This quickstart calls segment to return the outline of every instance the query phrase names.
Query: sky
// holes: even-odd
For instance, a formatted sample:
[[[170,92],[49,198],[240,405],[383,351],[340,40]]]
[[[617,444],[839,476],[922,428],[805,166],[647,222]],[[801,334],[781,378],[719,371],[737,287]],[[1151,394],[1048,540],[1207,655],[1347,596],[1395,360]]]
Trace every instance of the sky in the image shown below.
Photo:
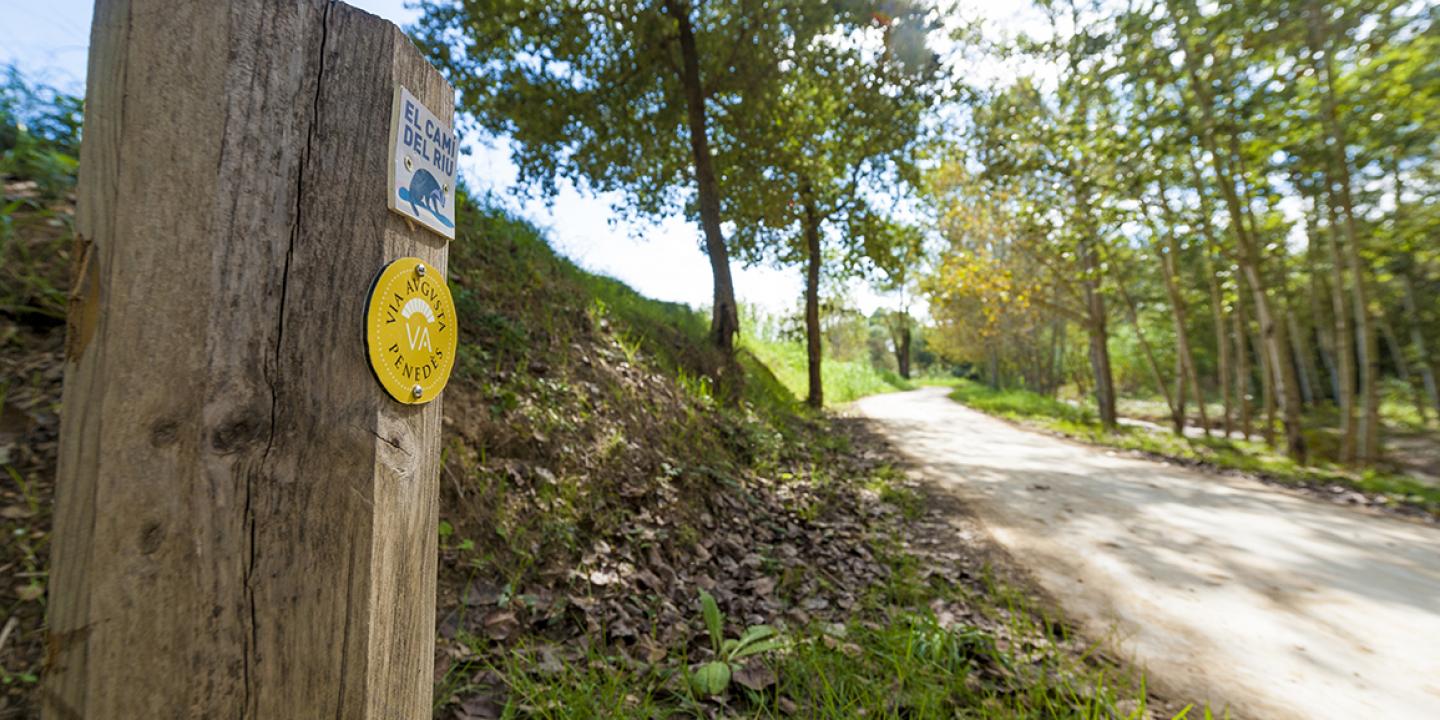
[[[552,202],[511,196],[517,173],[504,140],[486,146],[473,138],[461,138],[472,150],[460,163],[469,186],[477,192],[492,191],[514,209],[546,231],[552,246],[585,269],[618,278],[649,297],[701,307],[710,304],[712,287],[708,260],[701,248],[699,227],[677,215],[634,225],[617,220],[606,197],[595,197],[566,186]],[[79,94],[83,93],[93,0],[0,0],[0,16],[6,19],[0,35],[0,64],[15,64],[28,78]],[[734,267],[735,290],[741,302],[775,314],[794,311],[802,290],[799,268]],[[351,4],[406,27],[419,13],[406,7],[406,0],[346,0]],[[969,9],[1004,27],[1018,24],[1013,4],[978,0]],[[888,301],[859,282],[850,284],[849,299],[867,314]]]

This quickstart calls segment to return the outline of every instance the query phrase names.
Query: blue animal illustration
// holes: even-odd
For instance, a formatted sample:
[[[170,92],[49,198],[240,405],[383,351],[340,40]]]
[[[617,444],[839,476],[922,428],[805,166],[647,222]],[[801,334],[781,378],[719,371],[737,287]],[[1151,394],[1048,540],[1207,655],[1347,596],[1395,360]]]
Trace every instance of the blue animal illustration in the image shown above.
[[[423,207],[447,226],[453,226],[452,222],[441,213],[440,209],[446,205],[446,194],[442,189],[441,185],[431,172],[421,168],[413,174],[408,188],[400,188],[398,192],[401,199],[410,202],[415,216],[420,217],[419,208]]]

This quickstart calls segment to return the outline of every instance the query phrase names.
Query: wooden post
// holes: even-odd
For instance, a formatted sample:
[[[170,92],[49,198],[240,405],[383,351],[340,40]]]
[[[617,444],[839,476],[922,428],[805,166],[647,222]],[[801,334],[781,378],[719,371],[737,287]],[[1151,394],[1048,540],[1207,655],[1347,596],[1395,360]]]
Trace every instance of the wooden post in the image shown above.
[[[366,364],[363,317],[369,284],[386,261],[416,255],[444,273],[446,241],[386,210],[392,92],[401,83],[446,120],[453,115],[453,90],[394,25],[340,3],[320,0],[98,0],[92,32],[77,223],[76,273],[67,343],[44,704],[47,718],[428,718],[433,669],[437,494],[441,404],[403,405],[387,398]]]

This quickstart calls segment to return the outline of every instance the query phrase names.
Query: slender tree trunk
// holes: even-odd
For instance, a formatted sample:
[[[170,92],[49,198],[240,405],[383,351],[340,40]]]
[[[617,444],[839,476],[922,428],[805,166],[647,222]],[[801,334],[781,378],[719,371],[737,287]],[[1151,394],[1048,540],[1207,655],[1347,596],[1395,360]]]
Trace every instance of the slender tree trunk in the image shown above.
[[[1354,347],[1355,338],[1350,325],[1350,310],[1346,300],[1347,280],[1337,221],[1337,212],[1333,204],[1327,203],[1328,219],[1327,233],[1331,258],[1331,296],[1333,316],[1335,321],[1336,353],[1338,361],[1339,387],[1337,399],[1339,411],[1340,446],[1338,459],[1345,464],[1353,463],[1356,458],[1355,388]]]
[[[1177,382],[1177,389],[1181,394],[1178,404],[1171,392],[1150,344],[1145,337],[1139,321],[1135,303],[1132,297],[1122,283],[1115,282],[1125,304],[1127,316],[1135,330],[1139,342],[1156,386],[1161,392],[1170,411],[1174,432],[1178,435],[1184,435],[1184,411],[1183,386]]]
[[[1242,291],[1237,289],[1237,293],[1234,316],[1234,341],[1236,349],[1236,373],[1235,378],[1236,392],[1242,431],[1248,441],[1252,435],[1252,411],[1250,387],[1251,382],[1250,355],[1248,348],[1248,330],[1249,322]]]
[[[804,195],[803,231],[806,250],[805,313],[808,369],[808,387],[807,404],[815,409],[823,406],[822,357],[822,343],[819,312],[819,290],[821,259],[820,234],[820,218],[810,195],[807,191]]]
[[[912,330],[908,313],[902,313],[900,320],[902,324],[900,331],[900,337],[896,347],[898,371],[901,377],[907,380],[911,378],[911,360]]]
[[[1314,359],[1314,354],[1306,341],[1308,336],[1303,333],[1293,306],[1292,297],[1287,297],[1285,312],[1292,349],[1297,367],[1302,399],[1307,404],[1314,405],[1318,396],[1318,371]]]
[[[1263,325],[1256,328],[1257,335],[1254,341],[1255,347],[1262,349],[1259,353],[1262,401],[1262,406],[1264,414],[1264,422],[1261,435],[1268,446],[1275,447],[1275,434],[1277,403],[1275,392],[1275,353],[1265,351],[1270,348],[1264,336]]]
[[[1118,422],[1112,372],[1108,350],[1108,340],[1105,322],[1102,318],[1098,327],[1093,326],[1089,328],[1090,347],[1090,359],[1096,385],[1095,390],[1098,410],[1103,428],[1112,431],[1117,427]],[[1098,297],[1098,293],[1092,291],[1088,293]]]
[[[1263,296],[1265,303],[1256,302],[1257,320],[1263,319],[1262,306],[1273,319],[1269,326],[1262,320],[1257,323],[1255,346],[1260,349],[1262,402],[1265,415],[1265,423],[1262,434],[1268,446],[1276,447],[1277,410],[1288,413],[1292,404],[1297,414],[1301,404],[1297,374],[1291,356],[1291,349],[1285,338],[1288,333],[1282,318],[1285,312],[1283,261],[1278,273],[1282,284],[1278,302],[1273,296],[1273,290],[1266,275],[1267,266],[1265,248],[1253,207],[1255,193],[1248,183],[1244,161],[1237,135],[1231,133],[1228,140],[1230,167],[1234,168],[1234,181],[1239,194],[1241,226],[1249,242],[1239,247],[1251,256],[1248,266],[1253,272],[1246,274],[1252,293]],[[1288,448],[1290,422],[1286,422]],[[1281,371],[1287,373],[1283,379],[1280,375]]]
[[[1340,381],[1335,352],[1334,324],[1325,312],[1322,295],[1326,292],[1323,279],[1318,276],[1318,270],[1312,266],[1310,272],[1309,294],[1311,307],[1311,315],[1320,347],[1320,355],[1329,383],[1325,397],[1333,401],[1338,398]]]
[[[1082,283],[1087,310],[1087,326],[1090,342],[1090,360],[1095,379],[1095,389],[1098,411],[1103,428],[1107,430],[1115,430],[1118,421],[1112,369],[1108,349],[1108,332],[1104,300],[1099,289],[1099,264],[1093,239],[1086,239],[1081,250],[1085,266],[1085,277]]]
[[[1380,457],[1379,388],[1379,344],[1375,320],[1369,299],[1368,270],[1362,260],[1359,245],[1361,240],[1355,224],[1346,134],[1338,115],[1329,45],[1329,29],[1319,2],[1312,0],[1308,3],[1309,24],[1312,58],[1320,75],[1323,121],[1330,139],[1332,162],[1336,175],[1327,184],[1339,204],[1342,213],[1346,258],[1353,280],[1352,286],[1358,343],[1361,411],[1357,447],[1357,461],[1367,465],[1376,462]]]
[[[1188,335],[1188,311],[1179,284],[1179,271],[1178,266],[1181,249],[1179,240],[1174,231],[1176,225],[1173,211],[1166,196],[1166,186],[1161,179],[1159,189],[1163,212],[1172,230],[1165,234],[1166,250],[1158,253],[1164,282],[1171,307],[1176,336],[1177,364],[1177,383],[1188,382],[1196,400],[1201,427],[1206,436],[1210,436],[1210,426],[1203,392]],[[1183,389],[1178,392],[1179,400],[1177,404],[1182,425],[1177,432],[1182,435],[1185,416],[1185,404]]]
[[[1359,237],[1354,228],[1353,212],[1348,189],[1341,189],[1341,199],[1347,242],[1345,246],[1346,258],[1352,278],[1352,295],[1356,327],[1360,390],[1359,395],[1360,402],[1357,444],[1357,461],[1367,465],[1378,461],[1380,452],[1379,399],[1379,346],[1377,329],[1369,298],[1370,294],[1367,268],[1356,247]],[[1347,188],[1347,179],[1342,181],[1341,188]]]
[[[739,330],[738,312],[731,273],[728,250],[721,227],[720,192],[709,147],[705,99],[699,68],[699,57],[688,5],[679,0],[665,0],[665,9],[676,21],[682,62],[679,77],[685,95],[689,137],[697,184],[697,197],[706,250],[711,266],[713,282],[712,341],[726,354],[733,352],[735,337]]]
[[[1325,283],[1317,265],[1317,255],[1320,251],[1321,243],[1319,238],[1320,226],[1319,193],[1312,197],[1313,207],[1311,213],[1307,214],[1307,243],[1306,258],[1307,274],[1309,278],[1308,289],[1312,320],[1320,346],[1321,358],[1330,381],[1328,396],[1338,404],[1341,384],[1340,373],[1337,362],[1333,320],[1327,316],[1322,296],[1325,292]]]
[[[1242,272],[1250,283],[1262,336],[1264,352],[1274,359],[1285,359],[1287,352],[1284,323],[1278,323],[1269,299],[1260,264],[1261,260],[1257,243],[1245,227],[1244,213],[1227,160],[1219,150],[1215,137],[1214,102],[1208,82],[1201,74],[1199,59],[1190,46],[1189,29],[1177,21],[1176,33],[1181,42],[1184,58],[1191,80],[1191,88],[1200,106],[1202,121],[1200,139],[1211,156],[1217,180],[1236,232],[1238,257]],[[1287,455],[1298,462],[1305,462],[1308,452],[1301,424],[1300,401],[1293,365],[1288,362],[1275,362],[1277,391],[1284,417]],[[1194,0],[1185,0],[1185,16],[1198,17]]]
[[[911,379],[911,354],[912,334],[911,319],[906,308],[888,313],[885,322],[891,339],[892,349],[896,359],[898,373],[904,379]]]
[[[1280,280],[1280,306],[1290,343],[1289,357],[1284,360],[1293,362],[1302,402],[1306,405],[1314,405],[1316,396],[1316,372],[1313,352],[1307,341],[1308,336],[1301,332],[1295,307],[1295,300],[1290,281],[1291,274],[1288,265],[1288,251],[1282,249],[1277,255],[1276,270]]]
[[[1218,353],[1217,386],[1221,391],[1223,414],[1223,429],[1227,438],[1231,435],[1233,428],[1230,364],[1231,360],[1231,345],[1226,327],[1226,317],[1222,287],[1216,272],[1216,256],[1220,251],[1213,231],[1211,209],[1197,161],[1190,164],[1194,178],[1196,191],[1200,196],[1200,226],[1205,246],[1203,256],[1205,263],[1204,267],[1210,298],[1213,330]]]
[[[1222,398],[1222,429],[1227,439],[1233,431],[1232,417],[1232,399],[1229,378],[1231,355],[1231,350],[1226,327],[1226,320],[1220,283],[1213,271],[1213,263],[1207,251],[1206,257],[1207,263],[1206,271],[1210,296],[1213,331],[1217,347],[1218,363],[1216,386],[1220,389]]]

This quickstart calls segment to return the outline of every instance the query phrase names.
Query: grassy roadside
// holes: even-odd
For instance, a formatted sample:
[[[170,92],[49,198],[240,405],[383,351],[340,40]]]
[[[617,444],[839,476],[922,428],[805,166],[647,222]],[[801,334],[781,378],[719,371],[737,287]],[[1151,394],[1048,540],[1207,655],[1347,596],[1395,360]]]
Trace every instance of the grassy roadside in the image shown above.
[[[1113,432],[1104,432],[1093,411],[1021,389],[996,389],[970,381],[957,382],[949,397],[974,409],[1092,444],[1145,453],[1214,468],[1248,473],[1273,482],[1333,496],[1348,492],[1365,494],[1366,503],[1413,511],[1440,518],[1440,490],[1400,474],[1373,470],[1357,472],[1326,462],[1301,467],[1259,441],[1235,439],[1178,436],[1170,432],[1124,426]]]
[[[454,718],[794,718],[1120,718],[1191,717],[1191,708],[1172,707],[1147,695],[1144,680],[1047,618],[1037,601],[991,572],[990,566],[948,533],[925,521],[941,516],[894,466],[883,462],[864,474],[863,493],[852,495],[858,477],[848,472],[824,479],[826,490],[794,510],[815,517],[827,537],[844,547],[846,537],[864,539],[842,551],[854,561],[874,559],[880,578],[845,591],[842,577],[776,618],[744,617],[705,608],[703,600],[687,603],[685,622],[694,641],[687,646],[666,648],[643,638],[635,644],[595,642],[557,646],[538,636],[526,637],[501,654],[483,634],[461,635],[471,660],[447,674],[448,686],[436,687],[440,697],[464,698],[454,705]],[[885,451],[854,436],[835,446],[836,458]],[[763,566],[779,565],[785,548],[757,544]],[[843,509],[858,497],[865,508],[864,521]],[[725,665],[719,682],[708,670],[718,663]],[[769,594],[768,587],[752,583],[749,590]]]
[[[844,404],[869,395],[912,389],[916,386],[890,370],[878,369],[867,360],[840,360],[826,356],[820,365],[826,405]],[[796,398],[804,399],[808,391],[808,366],[805,348],[801,343],[766,340],[746,334],[741,344],[769,367],[776,377]]]

